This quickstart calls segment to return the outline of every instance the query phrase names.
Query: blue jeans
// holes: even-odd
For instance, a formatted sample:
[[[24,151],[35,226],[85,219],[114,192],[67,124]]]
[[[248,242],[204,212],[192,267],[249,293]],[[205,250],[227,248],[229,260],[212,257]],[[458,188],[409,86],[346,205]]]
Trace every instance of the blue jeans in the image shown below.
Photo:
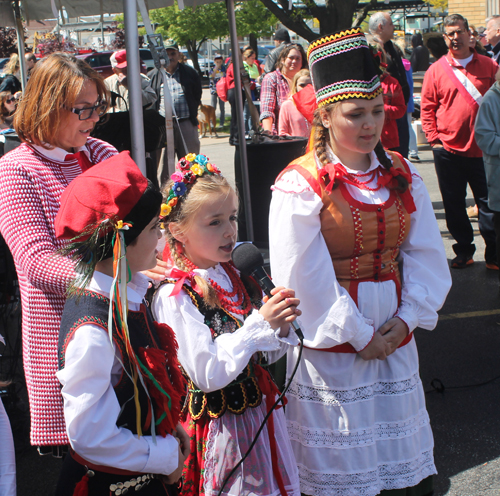
[[[470,186],[479,212],[478,219],[479,230],[485,241],[485,262],[496,262],[496,237],[494,227],[493,213],[488,206],[488,190],[482,157],[465,157],[451,153],[442,148],[434,148],[433,152],[436,172],[444,206],[446,222],[449,231],[456,242],[453,246],[454,252],[460,256],[472,256],[475,251],[473,229],[466,211],[466,204],[467,184]]]
[[[223,101],[219,98],[217,94],[212,94],[211,97],[211,106],[215,109],[217,109],[217,101],[219,102],[220,116],[219,124],[221,128],[224,124],[225,116],[225,112],[224,101]]]

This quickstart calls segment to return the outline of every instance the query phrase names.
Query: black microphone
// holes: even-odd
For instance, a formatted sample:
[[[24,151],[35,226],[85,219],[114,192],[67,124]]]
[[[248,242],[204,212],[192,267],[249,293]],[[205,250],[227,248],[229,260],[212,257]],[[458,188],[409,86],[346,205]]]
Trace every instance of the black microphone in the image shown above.
[[[249,276],[253,276],[257,281],[267,296],[272,297],[271,290],[275,288],[275,286],[264,268],[264,260],[262,255],[258,248],[253,243],[242,243],[235,248],[232,253],[232,260],[237,269],[243,274]],[[291,324],[295,332],[301,341],[304,339],[303,333],[295,320]]]

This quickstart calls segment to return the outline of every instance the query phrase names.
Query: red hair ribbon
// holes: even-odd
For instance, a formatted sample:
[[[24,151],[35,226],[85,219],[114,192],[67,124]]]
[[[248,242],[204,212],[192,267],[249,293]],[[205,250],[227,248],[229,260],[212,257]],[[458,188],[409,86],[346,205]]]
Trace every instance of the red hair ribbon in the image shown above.
[[[336,180],[343,181],[348,174],[344,167],[339,164],[327,163],[319,172],[319,178],[320,180],[327,176],[331,180],[326,187],[327,193],[331,193]]]
[[[192,287],[195,292],[201,295],[201,290],[196,283],[194,278],[196,274],[192,271],[186,272],[176,268],[173,268],[170,273],[170,277],[174,279],[178,279],[170,296],[176,296],[180,291],[186,279],[190,282]]]
[[[410,174],[403,170],[393,167],[388,170],[381,167],[382,174],[379,178],[377,182],[381,187],[386,186],[390,183],[396,180],[397,176],[401,176],[405,178],[409,185],[410,181]],[[398,192],[399,195],[408,213],[412,213],[416,211],[416,207],[412,196],[409,187],[403,192]],[[393,183],[394,187],[398,185]]]

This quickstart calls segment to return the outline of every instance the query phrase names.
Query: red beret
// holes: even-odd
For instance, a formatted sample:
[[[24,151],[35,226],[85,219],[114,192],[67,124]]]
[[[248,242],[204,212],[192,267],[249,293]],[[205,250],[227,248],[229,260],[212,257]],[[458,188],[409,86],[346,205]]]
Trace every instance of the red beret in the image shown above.
[[[145,192],[148,182],[138,167],[132,159],[128,150],[123,152],[95,165],[81,174],[70,183],[61,196],[61,206],[55,220],[56,237],[66,239],[73,239],[90,227],[96,225],[105,218],[115,218],[123,221]],[[78,239],[83,242],[89,235]]]

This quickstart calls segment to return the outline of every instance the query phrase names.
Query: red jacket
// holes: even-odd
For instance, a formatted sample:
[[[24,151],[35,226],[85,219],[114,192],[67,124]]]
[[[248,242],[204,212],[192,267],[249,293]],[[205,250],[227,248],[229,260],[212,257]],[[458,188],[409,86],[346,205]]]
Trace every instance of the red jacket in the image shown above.
[[[474,125],[478,108],[473,110],[461,94],[442,66],[441,62],[437,61],[431,65],[425,75],[421,95],[421,115],[422,127],[430,144],[442,143],[446,150],[459,155],[470,157],[481,157],[482,153],[474,138]],[[456,67],[467,76],[482,95],[493,85],[498,66],[492,59],[474,52],[473,59],[468,63],[465,69],[449,53],[445,56],[449,63]]]
[[[396,120],[404,116],[407,108],[405,102],[403,92],[398,80],[388,74],[384,74],[381,78],[381,83],[383,90],[385,118],[381,139],[384,148],[391,149],[399,146],[399,138]]]

